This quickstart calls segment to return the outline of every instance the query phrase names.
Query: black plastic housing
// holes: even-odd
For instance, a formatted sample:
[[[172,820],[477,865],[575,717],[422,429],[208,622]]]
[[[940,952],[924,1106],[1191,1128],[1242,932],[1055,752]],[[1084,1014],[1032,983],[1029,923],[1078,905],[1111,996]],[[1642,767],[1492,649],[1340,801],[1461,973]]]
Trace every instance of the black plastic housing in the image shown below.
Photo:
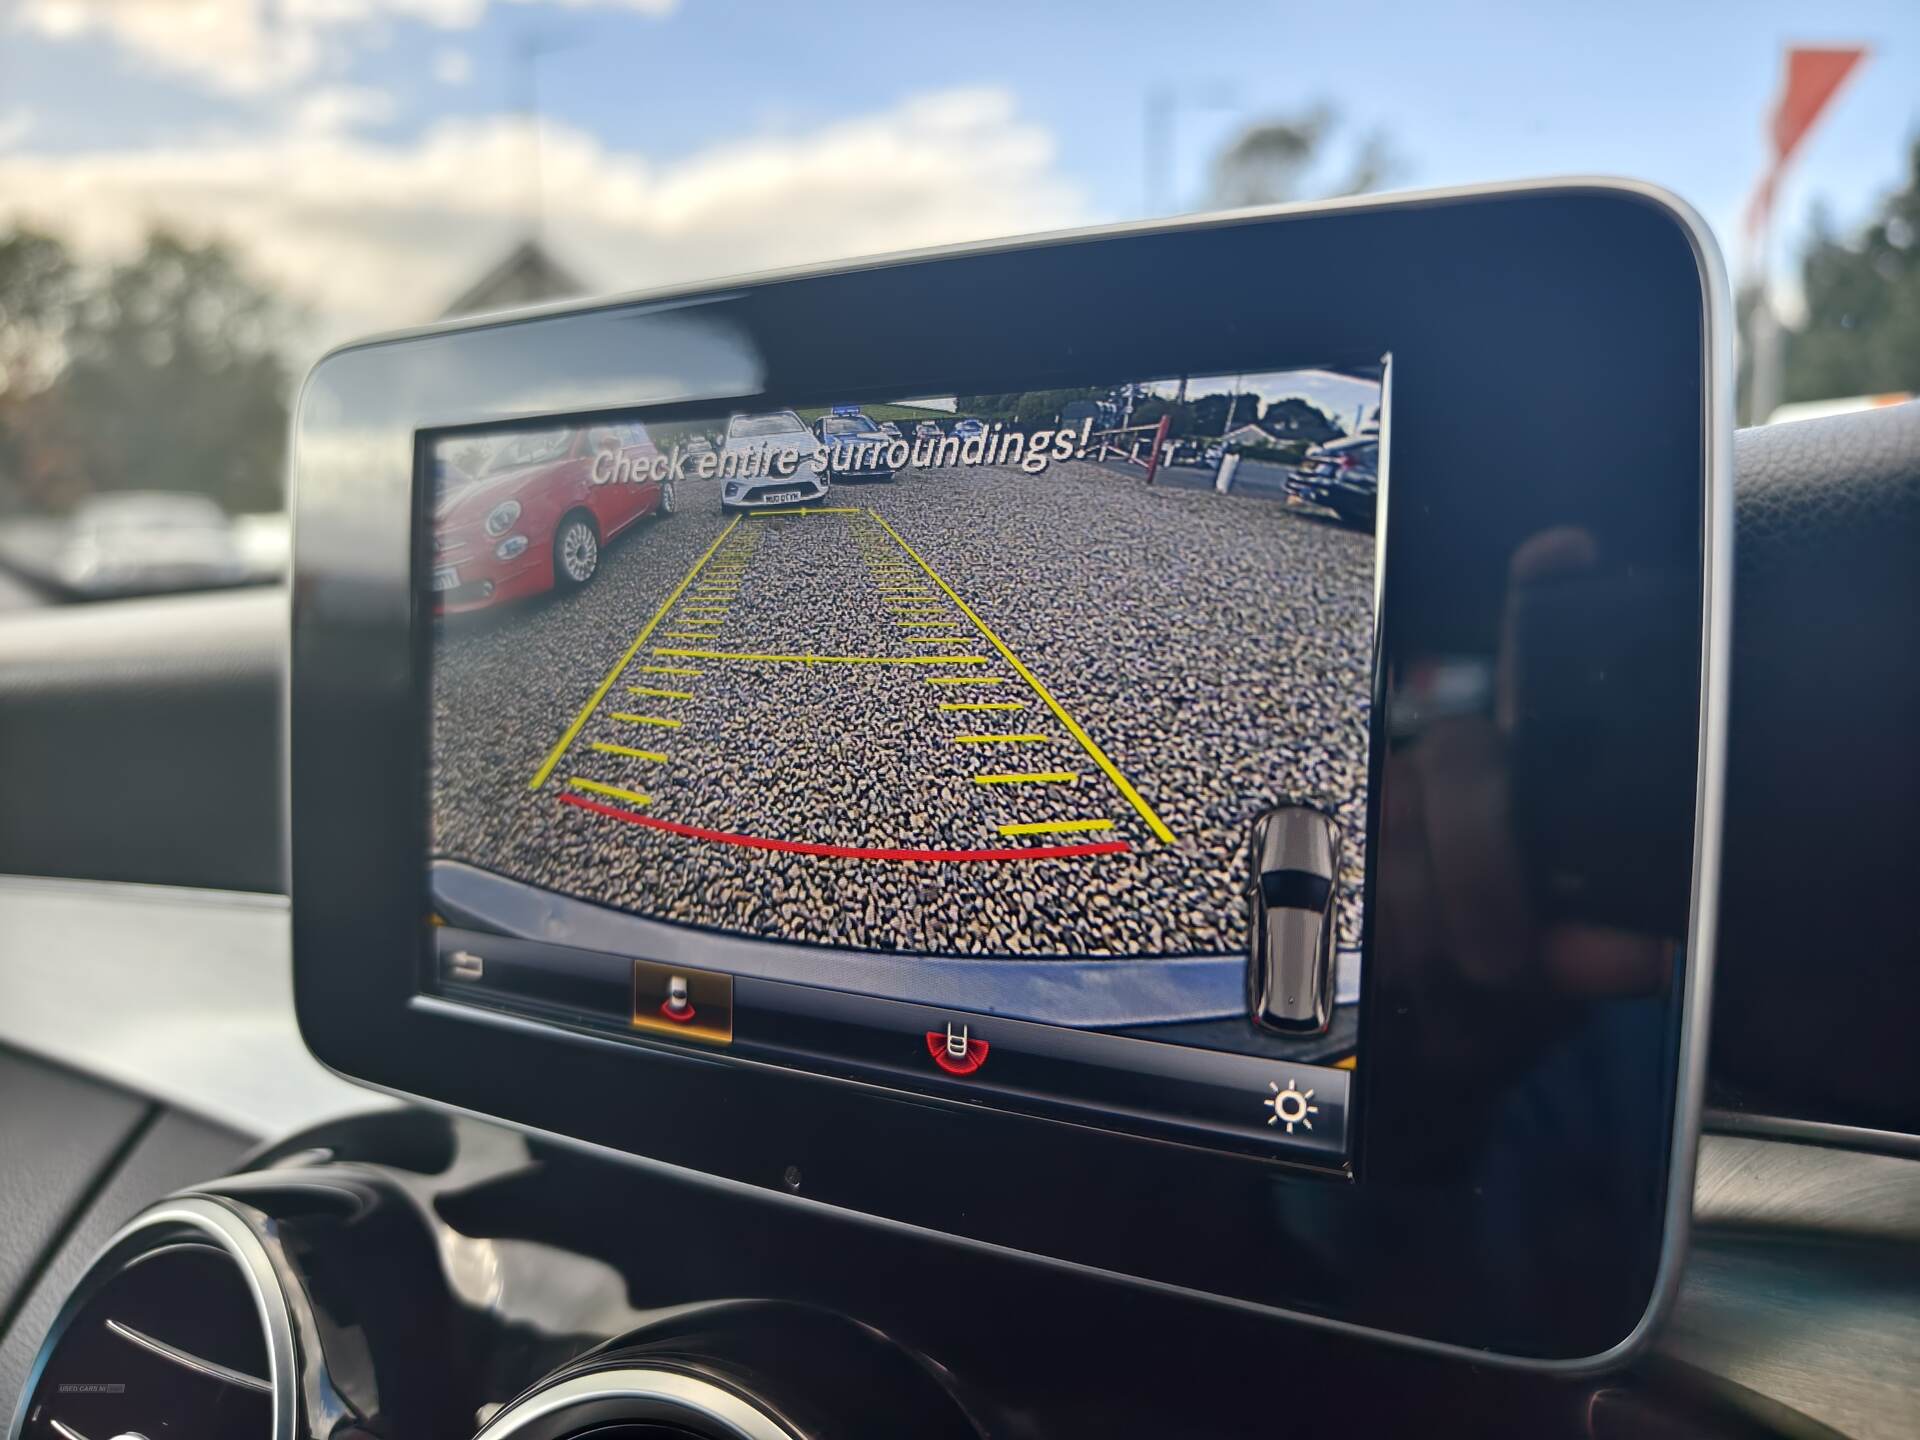
[[[1718,813],[1720,693],[1708,651],[1724,548],[1725,418],[1716,330],[1725,285],[1698,226],[1664,198],[1634,187],[1585,184],[1233,217],[904,258],[372,341],[329,355],[308,380],[297,417],[295,578],[290,719],[296,1000],[306,1041],[326,1064],[368,1082],[785,1196],[1250,1306],[1534,1364],[1592,1366],[1632,1348],[1671,1291],[1690,1187]],[[852,394],[966,393],[1388,354],[1394,363],[1374,738],[1357,1150],[1352,1179],[660,1045],[615,1042],[421,996],[418,983],[425,834],[425,657],[411,506],[420,432],[631,408],[690,415],[722,398],[792,405]],[[1496,678],[1499,700],[1470,715],[1435,714],[1426,677],[1464,662]],[[1192,276],[1260,278],[1260,284],[1168,285]]]

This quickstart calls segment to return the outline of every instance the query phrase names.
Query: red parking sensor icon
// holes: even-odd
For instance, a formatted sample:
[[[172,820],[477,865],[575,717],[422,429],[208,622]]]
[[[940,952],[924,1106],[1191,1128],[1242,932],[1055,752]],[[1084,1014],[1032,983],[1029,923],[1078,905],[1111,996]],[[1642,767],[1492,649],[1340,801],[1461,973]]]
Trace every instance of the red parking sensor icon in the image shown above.
[[[988,1042],[970,1037],[967,1026],[949,1024],[944,1033],[939,1031],[926,1031],[926,1040],[929,1053],[937,1065],[947,1073],[958,1076],[970,1075],[977,1071],[985,1061],[989,1048]]]
[[[682,1024],[691,1023],[696,1017],[696,1011],[690,1002],[688,981],[683,976],[673,975],[669,981],[667,998],[660,1007],[660,1013],[669,1020]]]

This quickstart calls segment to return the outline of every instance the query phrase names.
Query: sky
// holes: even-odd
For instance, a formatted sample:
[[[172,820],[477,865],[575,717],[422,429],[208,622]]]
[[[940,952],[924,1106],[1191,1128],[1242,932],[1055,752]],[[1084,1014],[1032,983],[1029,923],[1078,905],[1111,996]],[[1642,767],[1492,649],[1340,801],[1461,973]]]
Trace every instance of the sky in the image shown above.
[[[1324,181],[1369,134],[1386,143],[1395,189],[1583,172],[1639,176],[1670,187],[1703,211],[1737,272],[1743,266],[1740,215],[1765,158],[1764,126],[1787,43],[1867,43],[1874,51],[1802,150],[1781,195],[1774,267],[1784,275],[1817,207],[1844,229],[1900,182],[1907,143],[1920,129],[1920,4],[1836,0],[1821,5],[1617,0],[1605,6],[1350,4],[951,3],[927,8],[837,0],[753,6],[716,0],[0,0],[0,219],[53,227],[95,262],[128,254],[153,223],[228,240],[307,315],[303,344],[428,320],[530,229],[594,290],[636,289],[776,266],[1205,207],[1209,159],[1245,125],[1324,101],[1341,115]],[[1166,159],[1157,182],[1145,128],[1156,112]]]

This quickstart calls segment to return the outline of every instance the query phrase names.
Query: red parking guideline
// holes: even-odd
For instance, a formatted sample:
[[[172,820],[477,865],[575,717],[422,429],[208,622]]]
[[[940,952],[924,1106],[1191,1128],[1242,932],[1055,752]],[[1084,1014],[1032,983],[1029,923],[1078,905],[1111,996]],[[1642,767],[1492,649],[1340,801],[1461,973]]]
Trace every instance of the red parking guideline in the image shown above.
[[[988,849],[931,849],[845,846],[759,837],[711,829],[639,814],[569,794],[558,797],[560,802],[607,817],[695,839],[749,848],[834,858],[942,862],[1009,861],[1088,857],[1129,852],[1131,845],[1125,840],[1089,843]]]

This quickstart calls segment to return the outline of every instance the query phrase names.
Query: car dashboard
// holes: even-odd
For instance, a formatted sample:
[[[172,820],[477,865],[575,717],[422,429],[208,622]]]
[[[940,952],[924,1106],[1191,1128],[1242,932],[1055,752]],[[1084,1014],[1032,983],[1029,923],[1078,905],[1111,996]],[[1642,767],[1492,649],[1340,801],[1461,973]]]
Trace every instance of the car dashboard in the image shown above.
[[[345,1436],[659,1434],[722,1436],[1271,1434],[1321,1429],[1583,1436],[1900,1436],[1920,1423],[1920,1053],[1910,1041],[1920,993],[1904,899],[1920,785],[1909,742],[1920,699],[1908,622],[1920,609],[1920,406],[1741,432],[1734,451],[1734,592],[1719,956],[1702,1138],[1678,1297],[1646,1347],[1623,1363],[1571,1373],[1385,1344],[1356,1326],[1296,1323],[1260,1306],[983,1240],[823,1199],[842,1178],[800,1165],[746,1176],[358,1087],[308,1054],[296,1013],[282,771],[288,594],[232,593],[13,617],[0,632],[0,1290],[0,1413],[22,1413],[26,1435],[105,1440],[164,1402],[211,1433]],[[984,1203],[965,1157],[944,1171],[918,1138],[936,1109],[909,1098],[873,1112],[862,1185],[936,1188],[959,1215]],[[675,1090],[595,1097],[699,1156],[705,1111],[677,1114]],[[1219,1217],[1175,1210],[1151,1247],[1193,1247]],[[967,1037],[927,1033],[933,1061],[968,1062]],[[658,485],[631,500],[639,522],[671,505]],[[1273,866],[1337,871],[1336,833],[1318,861]],[[665,1015],[709,1001],[664,989]],[[558,536],[545,579],[565,576]],[[1044,1149],[1046,1116],[1024,1115]]]

